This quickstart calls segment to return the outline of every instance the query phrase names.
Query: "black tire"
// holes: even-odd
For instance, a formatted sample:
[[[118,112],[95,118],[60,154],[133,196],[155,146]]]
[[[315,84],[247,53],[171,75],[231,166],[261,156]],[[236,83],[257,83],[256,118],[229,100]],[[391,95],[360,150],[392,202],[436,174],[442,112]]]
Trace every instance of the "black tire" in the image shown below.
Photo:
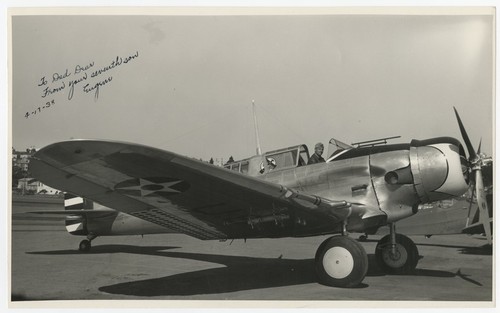
[[[390,235],[383,237],[377,244],[375,253],[376,259],[379,265],[384,272],[392,274],[404,274],[411,273],[416,267],[419,259],[419,255],[417,247],[413,241],[406,236],[400,234],[396,234],[396,254],[392,256],[391,250]]]
[[[319,282],[325,285],[336,287],[355,287],[359,285],[365,277],[368,270],[368,257],[363,247],[355,240],[346,236],[335,236],[327,239],[320,245],[316,253],[315,262],[315,267]]]
[[[79,245],[79,251],[86,252],[90,251],[91,247],[91,242],[88,240],[82,240]]]

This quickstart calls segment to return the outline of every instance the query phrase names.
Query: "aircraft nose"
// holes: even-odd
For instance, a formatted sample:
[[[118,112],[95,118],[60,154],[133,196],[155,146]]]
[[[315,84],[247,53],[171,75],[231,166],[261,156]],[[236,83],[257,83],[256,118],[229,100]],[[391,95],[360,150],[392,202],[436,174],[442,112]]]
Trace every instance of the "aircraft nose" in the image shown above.
[[[459,142],[452,138],[439,138],[434,140],[422,141],[412,141],[410,149],[410,157],[411,169],[413,174],[415,187],[422,202],[429,202],[447,199],[451,197],[461,196],[466,192],[468,185],[464,178],[463,167],[463,150]]]

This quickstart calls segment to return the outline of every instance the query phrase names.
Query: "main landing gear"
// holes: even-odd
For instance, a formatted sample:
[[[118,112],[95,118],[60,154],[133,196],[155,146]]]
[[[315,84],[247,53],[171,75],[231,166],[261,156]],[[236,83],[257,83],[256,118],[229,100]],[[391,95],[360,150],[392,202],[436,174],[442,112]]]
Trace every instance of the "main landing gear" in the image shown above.
[[[367,255],[363,247],[358,242],[351,238],[346,236],[333,236],[324,241],[320,246],[317,251],[315,259],[315,264],[316,270],[320,283],[331,286],[338,287],[354,287],[360,284],[367,272],[368,268],[368,260]]]
[[[338,287],[354,287],[360,284],[366,275],[368,268],[368,258],[364,248],[360,243],[345,235],[341,235],[328,238],[320,245],[316,253],[315,262],[316,272],[320,283],[331,286]],[[396,234],[394,224],[390,224],[391,233],[380,240],[377,245],[375,253],[376,259],[380,266],[385,272],[393,274],[399,274],[408,273],[414,270],[418,262],[419,256],[417,247],[412,240],[405,236],[400,234]]]
[[[90,235],[87,235],[87,239],[81,241],[79,245],[79,251],[83,252],[87,252],[90,251],[91,247],[91,241],[96,238],[97,238],[97,235],[92,234],[88,234]]]
[[[377,244],[375,254],[379,266],[386,272],[392,274],[403,274],[411,272],[415,269],[419,259],[419,255],[417,247],[413,241],[406,236],[400,234],[396,234],[394,222],[388,226],[390,226],[390,234],[382,238]]]

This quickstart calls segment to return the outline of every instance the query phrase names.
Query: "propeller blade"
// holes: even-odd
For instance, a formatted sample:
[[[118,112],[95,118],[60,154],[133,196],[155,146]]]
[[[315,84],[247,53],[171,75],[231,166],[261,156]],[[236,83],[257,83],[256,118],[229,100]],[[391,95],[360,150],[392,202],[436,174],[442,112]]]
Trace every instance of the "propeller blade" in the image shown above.
[[[475,187],[473,183],[473,188],[472,188],[470,200],[469,205],[468,213],[465,227],[469,227],[473,222],[474,218],[474,214],[475,215],[477,210],[474,210],[474,213],[471,215],[472,212],[473,202],[475,191]]]
[[[476,158],[476,153],[473,147],[465,129],[463,124],[457,111],[455,107],[454,108],[455,114],[458,122],[461,134],[466,145],[469,153],[469,160],[472,160]]]
[[[477,152],[477,156],[478,155],[481,153],[481,149],[482,139],[481,137]]]
[[[492,244],[492,237],[490,223],[489,219],[490,219],[489,215],[488,206],[486,199],[483,182],[482,171],[479,169],[475,171],[476,185],[476,190],[478,207],[480,211],[479,220],[483,225],[486,237],[488,241],[488,244]]]

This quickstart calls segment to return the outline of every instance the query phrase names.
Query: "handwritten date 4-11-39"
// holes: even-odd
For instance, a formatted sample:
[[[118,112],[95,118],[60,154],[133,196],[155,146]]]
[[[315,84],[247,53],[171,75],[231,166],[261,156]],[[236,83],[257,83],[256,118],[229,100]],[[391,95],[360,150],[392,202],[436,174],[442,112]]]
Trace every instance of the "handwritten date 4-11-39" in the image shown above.
[[[30,118],[28,117],[33,116],[54,105],[55,105],[55,100],[52,100],[47,102],[42,106],[40,106],[33,111],[29,112],[26,112],[25,117],[26,118]]]

